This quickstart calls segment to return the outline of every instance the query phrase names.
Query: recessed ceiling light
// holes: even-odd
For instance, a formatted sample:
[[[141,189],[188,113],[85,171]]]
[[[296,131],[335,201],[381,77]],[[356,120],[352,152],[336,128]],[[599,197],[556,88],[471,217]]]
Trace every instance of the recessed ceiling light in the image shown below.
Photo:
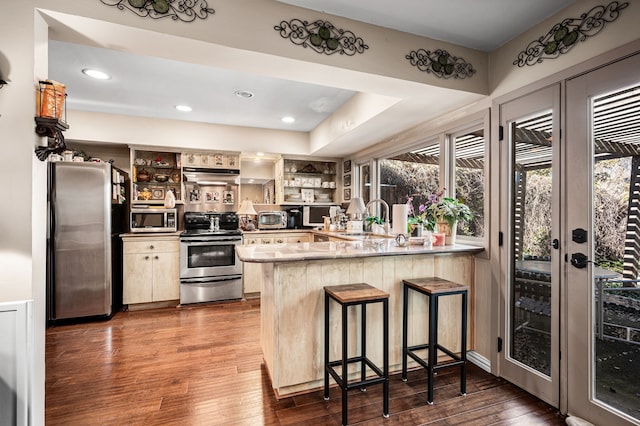
[[[191,112],[192,110],[193,109],[189,106],[185,105],[177,105],[176,104],[175,109],[182,112]]]
[[[282,118],[281,121],[285,123],[291,123],[295,122],[295,118],[290,116],[286,116]]]
[[[105,72],[93,69],[83,69],[82,72],[83,73],[88,76],[95,79],[103,80],[107,80],[111,78],[111,76]]]
[[[249,91],[241,90],[237,90],[239,91],[235,91],[235,95],[241,98],[249,99],[250,98],[254,97],[254,93]]]
[[[264,156],[264,153],[262,152],[257,152],[256,155],[260,157]]]

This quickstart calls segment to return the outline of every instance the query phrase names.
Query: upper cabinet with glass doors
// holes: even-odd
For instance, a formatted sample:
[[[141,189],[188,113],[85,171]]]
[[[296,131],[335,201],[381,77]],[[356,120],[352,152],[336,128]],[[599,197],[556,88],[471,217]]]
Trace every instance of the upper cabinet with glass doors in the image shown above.
[[[288,159],[281,158],[277,161],[275,166],[276,186],[275,191],[277,204],[296,205],[313,203],[318,204],[337,203],[337,189],[339,185],[337,178],[338,161],[328,160]]]

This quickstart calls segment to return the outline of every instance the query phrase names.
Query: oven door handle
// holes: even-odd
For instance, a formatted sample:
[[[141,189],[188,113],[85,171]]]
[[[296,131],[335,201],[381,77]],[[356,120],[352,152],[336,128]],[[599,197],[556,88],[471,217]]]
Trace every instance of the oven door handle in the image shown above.
[[[181,284],[203,284],[234,280],[241,279],[243,275],[230,275],[226,276],[213,277],[191,278],[183,278],[180,280]]]
[[[193,245],[226,245],[229,243],[227,242],[241,243],[241,239],[235,238],[216,238],[215,240],[205,239],[197,239],[181,240],[181,242],[186,244]]]

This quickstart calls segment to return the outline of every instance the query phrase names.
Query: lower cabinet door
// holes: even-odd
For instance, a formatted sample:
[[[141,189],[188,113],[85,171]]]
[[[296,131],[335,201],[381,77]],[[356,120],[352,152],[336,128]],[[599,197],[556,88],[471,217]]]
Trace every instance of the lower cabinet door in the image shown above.
[[[147,303],[153,301],[153,284],[154,280],[152,255],[144,253],[136,253],[132,254],[127,254],[123,256],[123,304]]]
[[[153,256],[153,301],[176,300],[180,298],[179,289],[179,259],[176,253],[158,253]]]

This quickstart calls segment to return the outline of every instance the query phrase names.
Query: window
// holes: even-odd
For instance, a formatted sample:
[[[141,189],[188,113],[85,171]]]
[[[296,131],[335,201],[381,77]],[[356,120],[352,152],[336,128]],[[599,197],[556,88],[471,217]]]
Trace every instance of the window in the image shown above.
[[[478,129],[458,135],[455,135],[451,138],[455,155],[454,172],[455,192],[447,191],[451,195],[470,207],[473,214],[473,220],[468,223],[459,223],[457,233],[462,236],[482,238],[484,234],[485,217],[484,213],[485,193],[485,141],[483,129]]]
[[[359,194],[363,200],[365,204],[369,202],[371,198],[371,180],[370,167],[369,162],[358,166],[359,172],[360,191]]]
[[[429,197],[445,188],[444,196],[455,198],[468,205],[474,217],[469,223],[458,223],[457,234],[468,244],[488,244],[488,210],[489,206],[488,169],[487,163],[489,156],[487,140],[489,128],[489,109],[468,115],[465,119],[446,127],[436,123],[426,124],[420,141],[412,142],[404,139],[400,136],[394,139],[394,145],[401,144],[405,147],[400,150],[389,143],[383,145],[377,155],[370,159],[370,163],[364,162],[360,163],[358,190],[367,203],[369,197],[383,199],[389,206],[392,214],[392,204],[405,204],[411,197],[414,212],[418,212],[421,205],[429,204]],[[374,204],[368,213],[381,217],[383,213],[378,204]],[[418,223],[421,218],[413,217],[410,222]],[[437,128],[429,133],[428,128]]]
[[[440,186],[439,180],[440,145],[435,141],[427,146],[385,159],[379,161],[379,191],[380,197],[387,202],[390,206],[394,204],[404,204],[411,196],[416,212],[419,205],[427,200],[428,196],[438,190]]]

